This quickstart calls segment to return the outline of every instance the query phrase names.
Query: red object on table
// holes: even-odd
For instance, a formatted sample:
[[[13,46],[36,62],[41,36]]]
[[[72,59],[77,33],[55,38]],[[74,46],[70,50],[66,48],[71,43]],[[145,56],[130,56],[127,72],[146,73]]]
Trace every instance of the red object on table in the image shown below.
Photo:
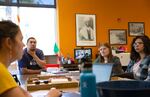
[[[60,65],[61,64],[47,64],[46,63],[45,68],[52,67],[58,67],[59,69]]]

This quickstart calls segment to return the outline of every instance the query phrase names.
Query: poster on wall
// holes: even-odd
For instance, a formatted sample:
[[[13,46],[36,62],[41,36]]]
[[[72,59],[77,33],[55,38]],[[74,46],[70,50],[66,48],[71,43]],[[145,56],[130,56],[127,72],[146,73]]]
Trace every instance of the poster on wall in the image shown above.
[[[109,29],[109,40],[111,45],[117,45],[120,44],[118,45],[123,44],[127,44],[127,33],[125,29]]]
[[[96,19],[95,15],[87,14],[76,14],[76,45],[79,46],[96,46]]]
[[[128,31],[130,36],[143,36],[144,34],[144,22],[128,22]]]

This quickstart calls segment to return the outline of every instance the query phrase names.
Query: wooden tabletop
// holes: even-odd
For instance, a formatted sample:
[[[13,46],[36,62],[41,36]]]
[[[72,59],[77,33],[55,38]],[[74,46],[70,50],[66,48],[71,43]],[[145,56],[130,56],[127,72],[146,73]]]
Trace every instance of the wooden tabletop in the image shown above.
[[[30,75],[32,74],[28,75],[22,75],[18,74],[17,76],[19,81],[20,81],[21,87],[27,90],[26,86],[28,78],[30,78],[38,75],[36,74],[32,75],[34,74]],[[68,91],[72,90],[70,91],[78,91],[79,90],[78,86],[77,88],[73,88],[69,89],[71,88],[67,89],[66,88],[64,89],[59,89],[61,90]],[[79,80],[79,75],[76,75],[71,72],[71,75],[69,75],[70,77],[75,79]],[[68,77],[68,74],[67,75]],[[74,76],[71,76],[72,75]]]

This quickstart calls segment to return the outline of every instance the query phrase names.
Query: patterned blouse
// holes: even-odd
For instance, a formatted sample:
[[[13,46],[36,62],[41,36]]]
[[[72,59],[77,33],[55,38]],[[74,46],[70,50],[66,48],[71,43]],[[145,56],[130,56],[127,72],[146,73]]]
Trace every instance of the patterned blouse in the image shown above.
[[[137,80],[141,80],[150,81],[150,55],[148,56],[147,56],[141,61],[140,61],[138,69],[136,70],[137,74],[132,73],[134,74],[134,78]],[[139,61],[130,60],[129,64],[128,64],[126,72],[134,72],[133,66],[134,68],[135,66],[133,65],[137,65],[137,62]]]

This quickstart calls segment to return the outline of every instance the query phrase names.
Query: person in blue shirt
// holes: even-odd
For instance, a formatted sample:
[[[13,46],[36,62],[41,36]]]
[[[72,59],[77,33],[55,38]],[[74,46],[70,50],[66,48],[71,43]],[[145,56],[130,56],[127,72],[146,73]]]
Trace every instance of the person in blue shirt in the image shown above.
[[[37,48],[36,49],[36,44],[37,42],[35,38],[34,37],[30,37],[29,39],[28,37],[27,44],[27,48],[24,49],[24,52],[21,60],[18,61],[19,69],[21,74],[38,74],[42,71],[40,70],[43,70],[46,63],[44,55],[42,50],[41,50]]]

